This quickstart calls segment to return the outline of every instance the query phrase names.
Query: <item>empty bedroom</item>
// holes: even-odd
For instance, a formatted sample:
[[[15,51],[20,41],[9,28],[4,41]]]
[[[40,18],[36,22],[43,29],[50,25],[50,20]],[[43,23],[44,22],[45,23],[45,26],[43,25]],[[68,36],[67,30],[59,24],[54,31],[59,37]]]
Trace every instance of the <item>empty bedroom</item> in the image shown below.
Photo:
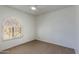
[[[0,5],[0,54],[78,54],[79,52],[79,45],[78,47],[79,43],[79,6],[77,5]]]

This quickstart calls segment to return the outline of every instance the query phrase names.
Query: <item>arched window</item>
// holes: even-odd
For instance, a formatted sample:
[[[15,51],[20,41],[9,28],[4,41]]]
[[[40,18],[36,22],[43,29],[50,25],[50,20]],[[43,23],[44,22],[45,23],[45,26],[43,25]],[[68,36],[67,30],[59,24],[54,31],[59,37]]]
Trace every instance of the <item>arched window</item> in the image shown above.
[[[22,30],[21,25],[17,20],[17,19],[13,17],[9,17],[5,19],[3,23],[3,40],[6,40],[18,38],[22,36]]]

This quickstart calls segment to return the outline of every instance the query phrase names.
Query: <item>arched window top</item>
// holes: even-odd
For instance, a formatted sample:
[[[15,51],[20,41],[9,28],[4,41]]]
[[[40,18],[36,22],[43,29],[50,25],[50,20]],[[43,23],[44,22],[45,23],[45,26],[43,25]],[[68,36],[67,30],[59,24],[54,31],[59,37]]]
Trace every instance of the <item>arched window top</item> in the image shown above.
[[[3,27],[5,25],[9,26],[7,25],[13,26],[17,26],[17,25],[21,26],[21,25],[17,19],[13,17],[9,17],[5,18],[3,22]]]
[[[22,36],[22,28],[20,23],[18,22],[16,18],[12,17],[8,17],[7,19],[6,17],[3,23],[3,39],[6,40],[10,39],[17,38]]]

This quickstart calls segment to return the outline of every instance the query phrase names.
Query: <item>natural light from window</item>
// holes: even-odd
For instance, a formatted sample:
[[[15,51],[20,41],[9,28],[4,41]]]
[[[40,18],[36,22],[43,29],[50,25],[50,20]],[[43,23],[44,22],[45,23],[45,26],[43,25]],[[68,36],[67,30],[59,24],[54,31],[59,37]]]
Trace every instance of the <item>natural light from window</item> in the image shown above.
[[[7,40],[19,38],[22,36],[22,29],[21,25],[17,20],[17,19],[13,17],[9,17],[5,19],[3,25],[3,40]]]

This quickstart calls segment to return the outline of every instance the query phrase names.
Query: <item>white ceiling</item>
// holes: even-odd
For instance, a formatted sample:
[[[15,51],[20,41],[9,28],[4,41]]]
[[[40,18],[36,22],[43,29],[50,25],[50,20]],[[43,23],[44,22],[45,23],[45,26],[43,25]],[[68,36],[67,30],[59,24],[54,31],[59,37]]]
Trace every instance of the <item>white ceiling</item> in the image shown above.
[[[36,11],[31,10],[31,8],[29,8],[33,5],[9,5],[8,7],[14,8],[21,11],[34,15],[38,15],[52,11],[58,10],[64,8],[72,6],[70,5],[36,5],[37,9]]]

